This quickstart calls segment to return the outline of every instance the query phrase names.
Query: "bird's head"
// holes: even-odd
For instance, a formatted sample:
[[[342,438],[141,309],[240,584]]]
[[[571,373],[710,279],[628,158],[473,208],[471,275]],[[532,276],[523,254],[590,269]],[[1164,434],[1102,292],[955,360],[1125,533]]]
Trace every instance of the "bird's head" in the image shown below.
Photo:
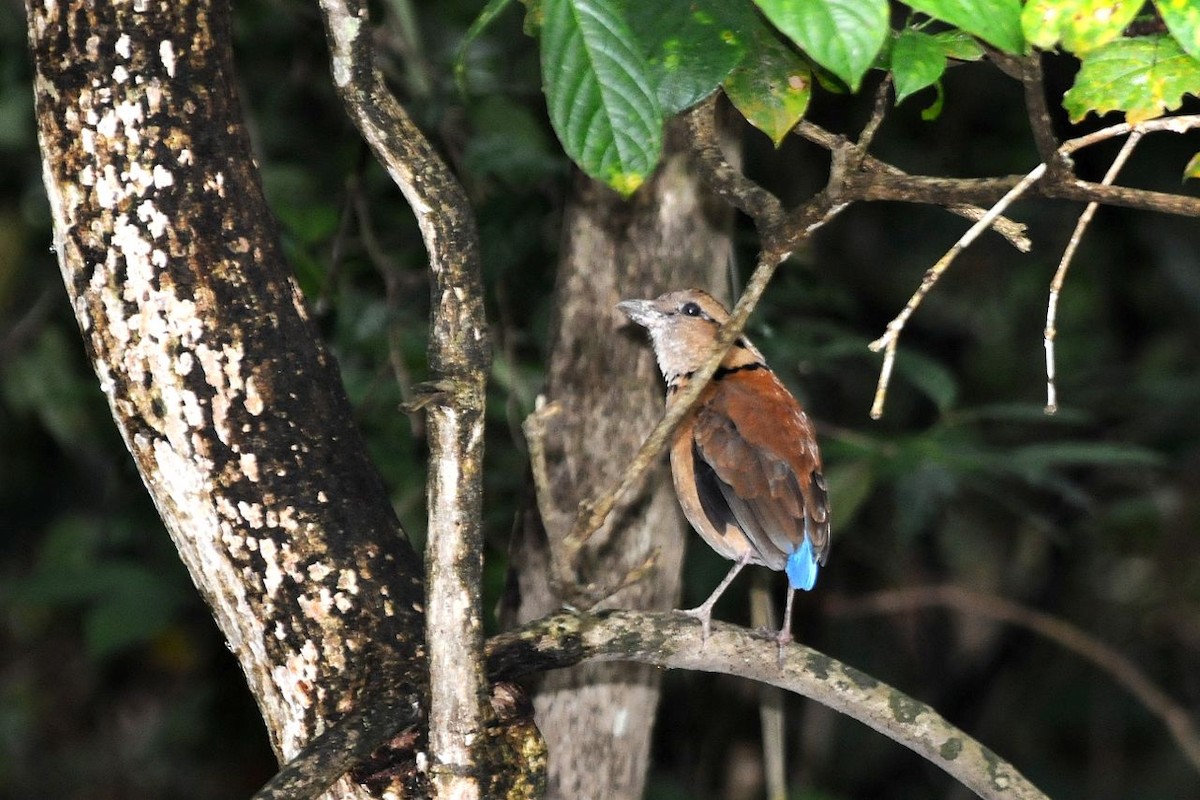
[[[624,300],[616,306],[634,322],[646,328],[650,335],[660,369],[669,383],[678,377],[688,375],[700,367],[712,351],[719,329],[730,316],[722,304],[706,292],[698,289],[688,289],[665,293],[652,300]],[[732,366],[749,361],[761,361],[762,357],[745,337],[739,337],[723,365]]]

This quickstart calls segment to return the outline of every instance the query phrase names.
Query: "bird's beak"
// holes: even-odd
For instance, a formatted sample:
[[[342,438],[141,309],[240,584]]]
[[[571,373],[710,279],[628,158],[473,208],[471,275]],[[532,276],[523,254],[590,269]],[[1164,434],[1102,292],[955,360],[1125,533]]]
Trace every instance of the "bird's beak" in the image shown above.
[[[617,308],[630,318],[634,322],[644,327],[649,327],[651,323],[659,314],[654,302],[649,300],[626,300],[618,303]]]

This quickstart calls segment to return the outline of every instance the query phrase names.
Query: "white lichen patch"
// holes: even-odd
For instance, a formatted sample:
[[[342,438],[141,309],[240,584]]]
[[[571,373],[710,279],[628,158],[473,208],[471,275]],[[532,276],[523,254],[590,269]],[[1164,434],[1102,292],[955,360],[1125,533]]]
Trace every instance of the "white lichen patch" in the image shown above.
[[[245,393],[244,408],[253,416],[259,416],[263,411],[265,407],[265,403],[263,398],[259,391],[258,383],[255,376],[251,375],[246,379],[245,386]]]
[[[246,453],[239,454],[239,465],[246,478],[252,482],[259,482],[259,473],[257,459],[254,454]]]
[[[116,53],[126,60],[130,59],[132,54],[131,41],[131,37],[127,34],[121,34],[118,39],[115,45],[115,49]]]
[[[289,655],[282,664],[273,668],[271,673],[273,682],[278,690],[279,698],[286,710],[287,722],[279,735],[285,755],[293,754],[309,736],[304,726],[306,711],[313,706],[319,677],[319,651],[311,640],[306,640],[299,652]]]
[[[283,573],[277,558],[278,550],[275,542],[269,538],[263,538],[259,545],[259,553],[264,563],[264,567],[262,575],[264,588],[268,598],[275,599],[276,593],[283,581]]]
[[[331,592],[326,587],[319,587],[314,592],[303,594],[298,598],[298,604],[303,614],[313,621],[323,625],[328,622],[334,605]]]
[[[344,569],[340,571],[337,586],[339,590],[355,595],[359,594],[358,577],[355,571],[350,569]]]
[[[333,568],[326,564],[321,562],[317,562],[308,566],[307,571],[309,579],[315,582],[322,582],[327,576],[333,572]]]
[[[176,58],[173,45],[170,40],[163,40],[159,46],[159,57],[169,76],[174,78],[176,67]]]
[[[238,511],[241,518],[249,527],[256,530],[264,527],[264,518],[263,509],[261,505],[257,503],[251,503],[244,501],[238,501],[237,506]]]

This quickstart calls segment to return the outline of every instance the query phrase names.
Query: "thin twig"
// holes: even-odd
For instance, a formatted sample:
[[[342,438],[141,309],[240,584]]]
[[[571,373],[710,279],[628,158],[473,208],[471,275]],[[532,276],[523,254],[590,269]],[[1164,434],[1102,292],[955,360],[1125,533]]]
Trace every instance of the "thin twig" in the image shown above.
[[[1085,231],[1099,206],[1098,202],[1093,201],[1087,205],[1079,218],[1066,247],[1050,286],[1044,335],[1044,344],[1046,363],[1047,391],[1046,413],[1053,414],[1058,410],[1056,383],[1056,371],[1054,343],[1057,335],[1056,320],[1060,293],[1075,253]],[[1102,183],[1111,184],[1136,147],[1143,134],[1136,130],[1127,139],[1103,178]]]
[[[884,335],[870,344],[869,348],[875,352],[884,351],[884,359],[870,415],[874,420],[881,417],[896,353],[898,338],[909,318],[956,257],[977,238],[980,233],[988,228],[993,220],[1043,175],[1047,167],[1043,162],[1035,168],[997,203],[956,242],[939,261],[927,270],[918,288],[901,311],[888,325]]]
[[[957,255],[976,238],[989,222],[1043,177],[1049,168],[1044,161],[1027,174],[998,201],[981,220],[971,227],[936,264],[927,270],[919,287],[902,310],[888,325],[883,336],[868,345],[875,352],[884,351],[884,357],[870,416],[878,420],[882,415],[895,357],[898,340],[908,319]],[[1065,156],[1085,147],[1125,134],[1169,131],[1180,133],[1200,125],[1200,115],[1184,115],[1175,117],[1162,118],[1134,124],[1124,123],[1108,127],[1065,142],[1055,151],[1058,156]],[[1072,179],[1066,185],[1059,182],[1058,186],[1078,186],[1083,182]],[[1101,183],[1103,189],[1115,188]]]
[[[904,196],[905,189],[887,194],[889,187],[906,187],[910,181],[923,181],[925,176],[913,176],[864,152],[858,162],[855,172],[848,176],[854,183],[854,190],[863,192],[863,199],[913,201],[915,198]],[[825,148],[833,153],[843,148],[857,147],[840,135],[834,134],[807,120],[803,120],[796,126],[796,132],[809,141]],[[1002,216],[993,221],[993,229],[1007,240],[1021,252],[1028,252],[1031,247],[1025,225]],[[958,203],[952,204],[937,203],[956,215],[975,221],[979,220],[986,213],[986,209],[971,205]]]
[[[1174,701],[1122,653],[1079,628],[1052,616],[995,596],[974,592],[955,586],[935,586],[883,591],[850,600],[831,600],[826,609],[837,615],[891,614],[938,606],[954,609],[959,612],[1005,622],[1031,631],[1074,653],[1106,673],[1161,721],[1193,768],[1200,772],[1200,734],[1187,711]]]
[[[884,119],[887,111],[890,107],[889,98],[889,90],[892,83],[891,74],[887,73],[876,89],[872,112],[867,122],[864,126],[855,145],[861,156],[866,156],[868,150],[873,139]]]

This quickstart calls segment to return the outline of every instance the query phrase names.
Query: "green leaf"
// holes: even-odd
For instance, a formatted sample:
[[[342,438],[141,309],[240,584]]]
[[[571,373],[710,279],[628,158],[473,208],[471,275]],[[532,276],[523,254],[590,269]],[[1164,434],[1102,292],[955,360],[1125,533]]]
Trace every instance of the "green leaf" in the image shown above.
[[[1031,470],[1035,471],[1072,466],[1153,467],[1162,465],[1162,457],[1157,453],[1137,446],[1102,442],[1062,442],[1056,443],[1028,445],[1016,448],[1011,452],[1012,466],[1017,471]]]
[[[1080,54],[1101,46],[1118,37],[1144,4],[1144,0],[1030,0],[1020,16],[1023,34],[1032,45],[1045,49],[1053,48],[1061,42],[1064,49]]]
[[[545,0],[541,48],[542,75],[552,125],[566,152],[586,174],[609,185],[624,196],[632,194],[653,171],[661,154],[663,117],[639,46],[623,19],[603,0]]]
[[[756,0],[757,5],[776,27],[805,51],[812,59],[832,72],[848,84],[852,91],[857,91],[865,72],[869,69],[887,37],[889,28],[889,10],[886,0],[770,0]]]
[[[746,0],[618,0],[617,4],[641,45],[649,67],[651,81],[665,117],[689,107],[713,92],[746,54],[748,38],[753,27],[760,25]]]
[[[1020,0],[906,0],[907,4],[917,11],[953,25],[978,37],[1009,54],[1019,54],[1025,52],[1025,44],[1022,33]]]
[[[791,49],[783,44],[763,26],[751,49],[754,57],[735,67],[723,85],[728,98],[749,123],[766,134],[777,147],[803,116],[811,99],[813,76],[809,65]]]
[[[1082,56],[1080,70],[1071,89],[1064,95],[1063,104],[1073,122],[1078,122],[1089,112],[1100,114],[1116,111],[1123,111],[1128,122],[1133,124],[1160,116],[1179,107],[1185,94],[1197,94],[1200,90],[1200,62],[1187,55],[1175,40],[1167,36],[1152,36],[1117,40]]]
[[[957,398],[958,386],[953,373],[936,360],[916,352],[910,351],[899,355],[896,361],[897,374],[901,375],[932,401],[942,413],[952,407]]]
[[[1200,152],[1194,154],[1185,167],[1183,175],[1183,180],[1200,178]]]
[[[1194,58],[1200,59],[1200,6],[1192,0],[1155,0],[1154,4],[1171,34],[1185,52]]]
[[[490,0],[469,27],[456,51],[453,69],[454,78],[459,91],[465,94],[467,90],[467,67],[466,58],[469,47],[504,10],[511,4],[514,0]]]
[[[470,122],[475,134],[467,140],[464,155],[465,162],[472,173],[494,176],[513,185],[529,184],[561,172],[566,163],[544,130],[544,121],[523,106],[510,101],[502,95],[489,95],[469,107]]]
[[[859,459],[848,462],[844,461],[826,468],[824,472],[829,492],[829,505],[838,520],[838,525],[845,526],[851,521],[859,508],[870,495],[874,487],[874,478],[870,461],[866,459]]]
[[[933,34],[933,38],[938,42],[946,58],[962,61],[976,61],[983,57],[984,51],[975,38],[966,32],[959,30],[948,30]]]
[[[906,29],[899,34],[892,49],[891,58],[891,69],[894,78],[897,105],[913,93],[932,85],[940,79],[946,68],[946,58],[943,48],[933,36],[911,29]]]
[[[936,120],[941,114],[944,105],[945,95],[942,83],[939,81],[934,84],[936,94],[934,99],[929,106],[921,111],[921,116],[922,120],[928,122]]]

